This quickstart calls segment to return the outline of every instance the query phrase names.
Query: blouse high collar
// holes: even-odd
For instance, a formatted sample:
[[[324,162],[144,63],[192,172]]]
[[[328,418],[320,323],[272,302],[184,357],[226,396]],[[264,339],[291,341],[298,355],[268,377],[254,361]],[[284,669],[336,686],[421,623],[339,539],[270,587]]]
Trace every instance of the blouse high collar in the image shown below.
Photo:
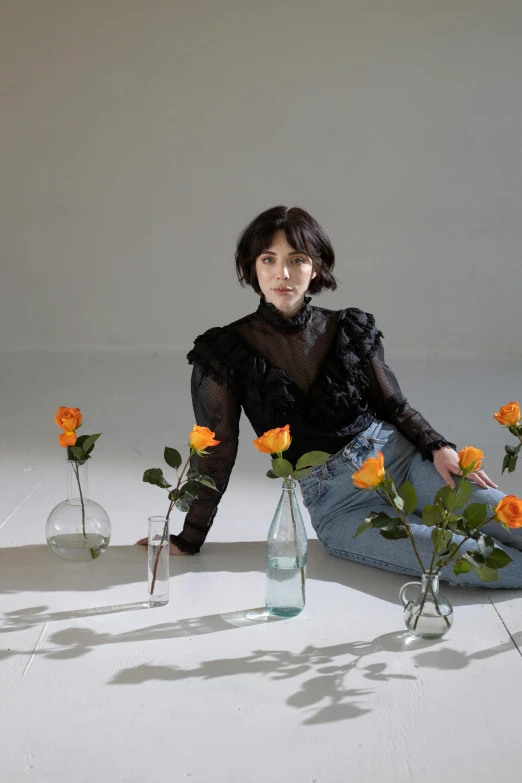
[[[305,297],[304,304],[297,314],[289,318],[285,317],[282,312],[271,303],[267,302],[264,296],[261,296],[260,303],[257,312],[258,316],[271,325],[281,329],[297,329],[306,327],[312,315],[312,308],[310,305],[311,297]]]

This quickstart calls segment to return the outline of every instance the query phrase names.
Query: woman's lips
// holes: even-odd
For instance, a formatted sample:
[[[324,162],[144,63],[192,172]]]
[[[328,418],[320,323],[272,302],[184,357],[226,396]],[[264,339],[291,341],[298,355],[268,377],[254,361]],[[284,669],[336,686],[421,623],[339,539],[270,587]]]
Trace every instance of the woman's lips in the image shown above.
[[[293,291],[290,289],[286,289],[277,288],[273,289],[275,293],[277,293],[281,295],[285,295],[290,293]]]

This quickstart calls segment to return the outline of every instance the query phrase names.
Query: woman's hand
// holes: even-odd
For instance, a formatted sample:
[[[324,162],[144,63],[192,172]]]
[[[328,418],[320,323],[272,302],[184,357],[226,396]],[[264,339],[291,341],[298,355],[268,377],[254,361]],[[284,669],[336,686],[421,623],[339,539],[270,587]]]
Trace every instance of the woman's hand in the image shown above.
[[[461,475],[458,453],[450,447],[444,447],[433,452],[433,460],[435,467],[445,482],[454,490],[456,486],[453,475]],[[487,476],[483,470],[479,470],[469,474],[465,477],[473,481],[483,488],[492,487],[497,489],[497,485]]]
[[[181,551],[176,545],[169,541],[169,555],[188,555],[188,553]],[[143,546],[148,546],[148,538],[146,537],[137,541],[136,544]]]

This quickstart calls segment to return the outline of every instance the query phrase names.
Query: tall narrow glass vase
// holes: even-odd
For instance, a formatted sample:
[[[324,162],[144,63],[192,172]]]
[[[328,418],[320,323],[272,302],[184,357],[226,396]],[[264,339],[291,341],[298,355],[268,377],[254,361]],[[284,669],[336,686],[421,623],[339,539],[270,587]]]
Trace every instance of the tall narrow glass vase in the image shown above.
[[[151,516],[148,520],[148,578],[149,606],[154,607],[166,605],[169,601],[169,520],[164,516]]]
[[[291,479],[283,479],[281,497],[268,534],[267,545],[266,608],[269,613],[281,617],[292,617],[298,615],[303,609],[305,605],[306,564],[308,547],[306,532],[295,492],[295,481]]]
[[[74,460],[66,460],[67,482],[67,499],[58,504],[50,513],[46,523],[46,540],[53,552],[63,560],[77,562],[89,562],[99,557],[106,549],[110,541],[111,527],[109,518],[105,510],[97,503],[89,498],[88,473],[88,463]]]

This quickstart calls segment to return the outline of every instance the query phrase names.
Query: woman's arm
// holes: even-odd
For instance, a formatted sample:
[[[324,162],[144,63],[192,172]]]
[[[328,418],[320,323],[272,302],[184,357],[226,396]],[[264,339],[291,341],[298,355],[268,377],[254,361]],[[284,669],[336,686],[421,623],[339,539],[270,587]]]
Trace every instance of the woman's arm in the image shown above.
[[[199,364],[194,364],[192,375],[191,388],[193,407],[197,425],[208,427],[215,435],[220,444],[211,450],[208,456],[202,457],[194,456],[191,461],[191,467],[213,478],[219,492],[203,486],[200,487],[198,498],[192,502],[190,509],[185,518],[182,534],[169,536],[171,540],[183,553],[194,554],[199,552],[213,522],[220,501],[226,489],[237,454],[241,406],[235,394],[229,389],[213,380]]]
[[[455,444],[449,442],[433,428],[425,418],[416,410],[411,407],[402,393],[396,377],[384,360],[384,351],[380,338],[375,345],[376,349],[375,354],[368,362],[365,368],[365,374],[369,382],[369,386],[366,393],[369,402],[379,419],[393,423],[402,434],[415,445],[425,459],[433,460],[433,452],[442,448],[447,447],[456,450]]]

